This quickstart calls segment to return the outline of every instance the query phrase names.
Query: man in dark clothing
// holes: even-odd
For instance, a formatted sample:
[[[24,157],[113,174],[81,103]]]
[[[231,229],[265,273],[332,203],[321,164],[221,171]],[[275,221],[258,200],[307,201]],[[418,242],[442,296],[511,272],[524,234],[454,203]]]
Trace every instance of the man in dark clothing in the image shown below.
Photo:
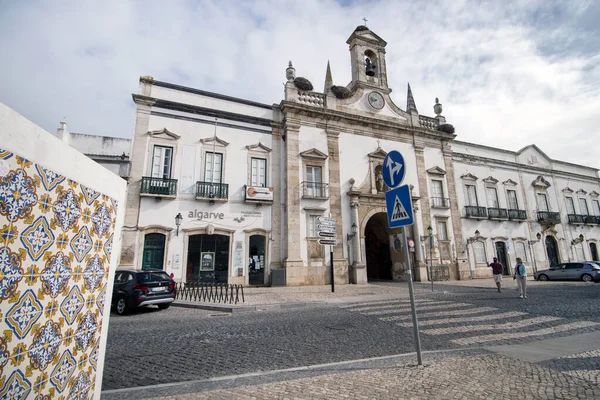
[[[503,264],[499,263],[496,257],[493,258],[493,262],[489,265],[492,269],[493,275],[494,280],[498,289],[498,292],[501,292],[501,284],[502,280]]]

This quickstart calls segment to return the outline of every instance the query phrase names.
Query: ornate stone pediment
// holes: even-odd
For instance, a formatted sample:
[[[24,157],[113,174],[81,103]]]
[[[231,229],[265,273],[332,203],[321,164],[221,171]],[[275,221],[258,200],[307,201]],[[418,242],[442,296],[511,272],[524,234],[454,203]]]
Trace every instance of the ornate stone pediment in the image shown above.
[[[387,156],[387,152],[386,152],[382,149],[379,146],[375,151],[368,154],[369,157],[372,158],[383,159]]]
[[[154,131],[150,131],[149,130],[148,135],[152,137],[159,137],[171,140],[176,140],[180,139],[180,136],[172,132],[171,132],[165,128],[162,128],[164,129]]]
[[[566,186],[563,190],[562,188],[562,192],[566,194],[572,194],[574,192],[571,188],[567,187]]]
[[[211,137],[203,139],[199,139],[202,144],[212,144],[216,139],[216,144],[221,146],[225,147],[229,145],[229,143],[221,139],[217,136],[211,136]]]
[[[592,191],[591,193],[590,191],[590,196],[595,197],[596,197],[600,196],[600,193],[596,192],[598,191]]]
[[[324,153],[314,148],[311,149],[307,150],[300,153],[300,156],[304,158],[315,159],[320,160],[324,160],[328,158],[327,154]]]
[[[505,242],[509,240],[509,238],[504,236],[498,236],[494,237],[491,237],[492,241],[503,241]]]
[[[270,152],[273,150],[264,145],[260,142],[257,144],[252,145],[248,145],[245,147],[249,150],[257,151]]]
[[[435,175],[445,175],[446,173],[446,171],[441,168],[437,166],[431,168],[426,171],[428,174]]]
[[[551,186],[550,182],[545,179],[544,178],[544,177],[540,175],[532,182],[532,186],[540,188],[548,188]]]
[[[478,180],[478,177],[470,173],[466,173],[468,174],[461,175],[461,179],[466,180],[474,181]]]
[[[576,192],[578,195],[582,195],[583,196],[587,194],[587,191],[583,190],[584,189],[580,189]]]
[[[482,180],[485,182],[491,184],[497,184],[499,181],[493,177],[491,176],[490,176]]]
[[[516,182],[509,178],[509,179],[503,182],[504,185],[509,186],[516,186],[517,184],[517,182]]]

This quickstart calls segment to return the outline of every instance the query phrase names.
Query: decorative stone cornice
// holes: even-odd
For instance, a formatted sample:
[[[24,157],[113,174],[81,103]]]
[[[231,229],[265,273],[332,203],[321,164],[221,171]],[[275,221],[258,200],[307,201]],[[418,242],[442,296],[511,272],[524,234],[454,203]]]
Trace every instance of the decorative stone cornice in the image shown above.
[[[513,237],[513,240],[516,241],[521,241],[526,242],[527,240],[527,238],[523,237]]]
[[[435,175],[442,175],[440,176],[446,175],[446,171],[443,169],[437,166],[431,168],[426,171],[428,174]]]
[[[462,174],[460,178],[464,180],[467,180],[474,181],[478,180],[478,177],[470,173],[466,173],[468,174]]]
[[[508,237],[502,236],[498,236],[490,238],[494,241],[508,241],[509,239]]]
[[[544,177],[540,175],[532,182],[532,186],[540,188],[548,188],[551,186],[550,182],[545,179],[544,178]]]
[[[387,152],[386,152],[382,149],[379,146],[376,150],[368,154],[368,157],[373,158],[379,158],[383,159],[387,156]]]
[[[315,207],[307,206],[302,209],[306,211],[319,212],[323,212],[327,211],[327,209],[322,207]]]
[[[493,177],[491,176],[486,177],[488,178],[483,179],[483,181],[489,184],[494,184],[494,185],[498,183],[499,181]]]
[[[272,149],[264,145],[260,142],[258,144],[252,145],[248,145],[245,147],[249,150],[256,150],[260,151],[271,152],[272,150]]]
[[[172,132],[171,132],[165,128],[162,128],[164,129],[154,131],[150,131],[149,130],[148,135],[152,137],[157,137],[163,135],[167,136],[167,139],[174,140],[176,140],[180,139],[180,136]]]
[[[563,190],[562,188],[562,192],[566,194],[572,194],[574,192],[571,188],[567,187],[566,186]]]
[[[590,196],[595,197],[596,197],[600,196],[600,192],[599,194],[598,192],[594,190],[595,191],[590,192]]]
[[[504,185],[509,186],[516,186],[517,184],[517,182],[516,182],[509,178],[509,179],[503,182]]]
[[[229,143],[221,139],[217,136],[212,136],[204,139],[200,139],[201,144],[206,144],[213,143],[216,139],[216,143],[221,146],[225,147],[229,145]]]
[[[306,158],[324,160],[328,158],[327,154],[324,153],[314,148],[307,150],[300,153],[299,154],[301,157]]]
[[[579,195],[585,196],[587,193],[588,192],[583,189],[579,189],[576,193]]]
[[[143,232],[146,231],[150,230],[159,231],[170,232],[174,229],[171,227],[169,227],[161,225],[149,225],[145,226],[139,226],[138,229]]]

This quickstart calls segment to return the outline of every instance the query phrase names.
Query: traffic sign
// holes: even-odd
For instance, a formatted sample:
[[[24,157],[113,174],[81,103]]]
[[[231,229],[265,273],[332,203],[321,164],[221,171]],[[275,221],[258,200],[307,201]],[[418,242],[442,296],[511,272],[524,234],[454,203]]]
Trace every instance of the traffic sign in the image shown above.
[[[317,221],[322,224],[335,224],[336,222],[337,221],[333,218],[327,217],[318,216],[320,217],[317,217]]]
[[[387,186],[391,189],[395,188],[401,184],[404,178],[405,172],[406,171],[405,164],[403,157],[398,151],[394,150],[388,153],[385,158],[383,163],[382,170],[382,174],[384,182]]]
[[[412,201],[410,193],[410,189],[408,185],[404,185],[385,193],[388,218],[388,224],[390,228],[402,227],[403,226],[412,225],[414,222],[412,206]]]
[[[335,225],[319,224],[317,226],[317,230],[325,230],[336,231],[336,227]]]
[[[322,238],[324,239],[318,239],[319,246],[320,245],[327,245],[336,246],[337,244],[337,240],[335,239],[328,239]]]
[[[328,238],[335,238],[335,232],[325,231],[319,231],[318,234],[319,237]]]

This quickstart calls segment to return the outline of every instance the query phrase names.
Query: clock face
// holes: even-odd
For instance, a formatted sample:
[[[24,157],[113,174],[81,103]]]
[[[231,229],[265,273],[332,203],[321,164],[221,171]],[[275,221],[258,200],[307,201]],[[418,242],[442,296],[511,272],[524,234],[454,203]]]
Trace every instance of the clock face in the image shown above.
[[[383,108],[385,103],[385,101],[383,97],[380,93],[376,92],[372,92],[368,94],[368,101],[371,106],[375,109],[379,110]]]

